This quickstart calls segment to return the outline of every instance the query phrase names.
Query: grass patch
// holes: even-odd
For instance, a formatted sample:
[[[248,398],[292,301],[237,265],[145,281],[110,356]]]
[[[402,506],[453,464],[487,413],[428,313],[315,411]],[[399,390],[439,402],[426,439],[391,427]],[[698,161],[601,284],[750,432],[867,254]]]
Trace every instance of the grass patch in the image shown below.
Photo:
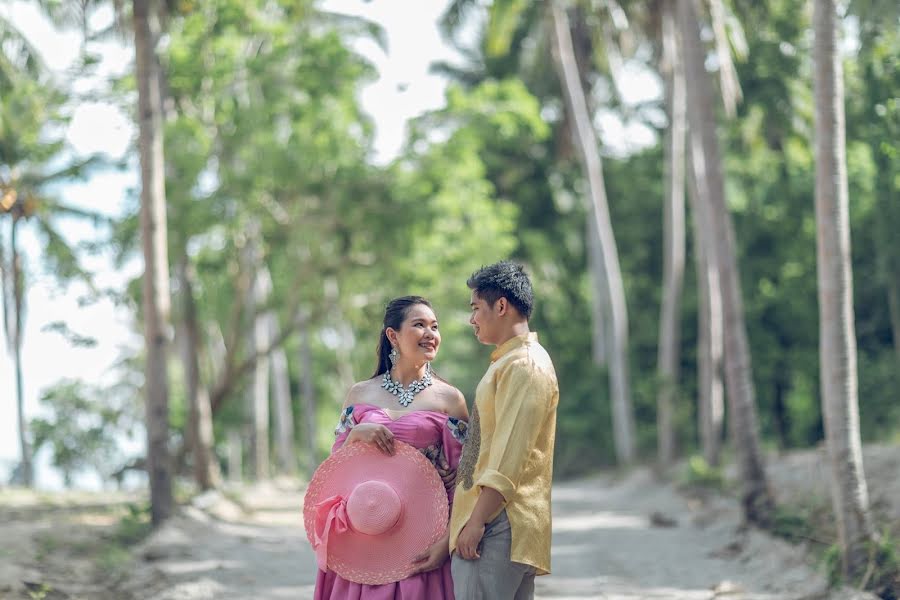
[[[129,573],[132,560],[131,554],[127,549],[115,544],[107,544],[100,548],[94,560],[96,566],[99,572],[103,574],[104,578],[115,580],[120,578]]]
[[[124,546],[130,546],[138,543],[147,537],[152,529],[150,505],[146,504],[139,505],[134,503],[127,504],[127,511],[116,526],[112,535],[112,540],[119,545]]]
[[[836,534],[833,530],[833,526],[829,526],[831,519],[831,509],[827,502],[819,498],[813,497],[802,504],[795,504],[785,503],[777,505],[771,529],[771,533],[792,543],[812,543],[814,551],[822,558],[824,552],[830,545]]]
[[[860,584],[862,588],[870,590],[884,600],[900,600],[900,540],[891,536],[886,530],[876,541],[869,546],[869,566]]]
[[[721,468],[709,465],[704,458],[698,455],[694,455],[688,460],[686,465],[679,477],[679,486],[683,488],[699,490],[704,490],[722,492],[726,491],[726,482],[724,474]]]
[[[35,560],[39,562],[43,562],[51,555],[60,549],[63,545],[62,541],[53,534],[51,533],[41,533],[35,536],[36,551],[35,556]]]
[[[874,542],[867,544],[868,560],[865,572],[854,581],[849,581],[844,577],[841,550],[839,544],[834,544],[828,547],[823,556],[823,564],[830,586],[835,587],[845,584],[872,592],[883,600],[900,600],[900,542],[886,532]]]
[[[27,592],[30,600],[44,600],[53,590],[52,586],[45,583],[35,584],[27,585]]]
[[[133,560],[131,548],[145,539],[152,531],[150,507],[149,503],[129,503],[126,507],[126,512],[107,535],[103,536],[105,541],[98,544],[91,553],[99,578],[108,581],[114,581],[124,578],[130,571]]]

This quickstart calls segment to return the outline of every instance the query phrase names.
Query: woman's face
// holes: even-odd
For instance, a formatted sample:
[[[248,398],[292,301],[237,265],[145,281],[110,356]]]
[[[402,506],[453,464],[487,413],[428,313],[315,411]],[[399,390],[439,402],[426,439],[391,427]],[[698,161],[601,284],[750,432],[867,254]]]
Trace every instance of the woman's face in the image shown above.
[[[392,330],[391,340],[397,348],[402,360],[410,360],[417,364],[433,361],[437,354],[441,339],[437,319],[431,308],[423,304],[415,304],[408,309],[405,319],[398,330]]]

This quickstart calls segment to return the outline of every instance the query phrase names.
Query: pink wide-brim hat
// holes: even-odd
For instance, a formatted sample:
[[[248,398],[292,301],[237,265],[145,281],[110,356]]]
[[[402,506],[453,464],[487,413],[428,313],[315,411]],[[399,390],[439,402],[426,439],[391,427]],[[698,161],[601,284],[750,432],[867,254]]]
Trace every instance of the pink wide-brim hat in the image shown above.
[[[371,443],[353,443],[342,447],[325,460],[314,473],[304,498],[304,523],[308,538],[316,553],[319,569],[333,571],[343,578],[355,583],[377,585],[395,582],[409,577],[416,568],[413,559],[427,550],[446,533],[449,514],[448,497],[442,481],[433,465],[415,448],[403,442],[394,441],[395,454],[389,457]]]

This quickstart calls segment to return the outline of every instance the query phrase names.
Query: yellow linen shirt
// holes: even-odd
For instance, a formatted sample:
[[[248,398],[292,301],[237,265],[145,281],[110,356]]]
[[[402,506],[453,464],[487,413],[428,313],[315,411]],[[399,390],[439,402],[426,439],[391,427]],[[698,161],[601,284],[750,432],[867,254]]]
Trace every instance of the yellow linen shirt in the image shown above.
[[[533,566],[539,576],[550,572],[552,466],[559,394],[557,378],[550,357],[538,341],[536,333],[531,332],[511,339],[496,348],[491,355],[492,363],[478,385],[468,435],[458,469],[456,490],[450,524],[450,551],[455,551],[458,535],[470,517],[483,487],[491,487],[503,496],[512,535],[511,560]]]

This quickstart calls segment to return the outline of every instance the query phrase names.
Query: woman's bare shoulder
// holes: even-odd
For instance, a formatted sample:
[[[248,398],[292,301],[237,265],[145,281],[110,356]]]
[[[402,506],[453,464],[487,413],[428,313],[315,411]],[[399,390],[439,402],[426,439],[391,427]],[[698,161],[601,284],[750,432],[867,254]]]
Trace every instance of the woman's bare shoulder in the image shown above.
[[[380,378],[374,377],[369,379],[356,382],[350,387],[342,407],[345,408],[355,403],[362,402],[376,390],[380,389]]]
[[[456,418],[468,420],[468,411],[463,393],[448,382],[437,377],[434,384],[437,395],[445,412],[449,415]]]

